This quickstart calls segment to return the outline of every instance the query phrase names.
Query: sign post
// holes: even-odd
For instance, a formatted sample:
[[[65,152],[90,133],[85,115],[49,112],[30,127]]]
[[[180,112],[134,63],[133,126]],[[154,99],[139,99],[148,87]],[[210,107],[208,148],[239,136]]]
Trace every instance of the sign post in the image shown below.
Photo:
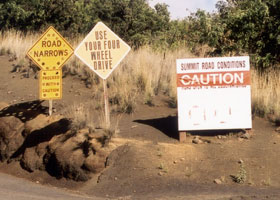
[[[106,128],[108,129],[110,126],[109,106],[106,80],[109,76],[115,69],[122,60],[128,53],[130,51],[130,47],[120,38],[103,23],[99,21],[95,26],[90,32],[78,46],[75,50],[75,55],[81,60],[93,71],[103,79],[104,97],[105,114],[105,118]]]
[[[106,129],[109,129],[110,127],[110,114],[109,103],[108,96],[107,83],[106,79],[103,79],[103,85],[104,97],[104,101],[105,119]]]
[[[52,100],[57,99],[62,99],[62,67],[67,60],[71,57],[73,53],[73,49],[69,43],[51,26],[50,26],[35,43],[30,49],[27,53],[27,56],[41,69],[40,73],[39,90],[39,98],[43,100],[49,100],[49,115],[52,115]]]
[[[53,115],[52,114],[53,104],[53,100],[51,98],[49,101],[49,116]]]
[[[177,83],[178,105],[178,114],[179,132],[195,130],[237,129],[252,129],[251,104],[250,68],[249,56],[244,56],[240,57],[203,58],[181,59],[177,59]],[[182,141],[184,139],[184,134],[180,133],[179,135]]]

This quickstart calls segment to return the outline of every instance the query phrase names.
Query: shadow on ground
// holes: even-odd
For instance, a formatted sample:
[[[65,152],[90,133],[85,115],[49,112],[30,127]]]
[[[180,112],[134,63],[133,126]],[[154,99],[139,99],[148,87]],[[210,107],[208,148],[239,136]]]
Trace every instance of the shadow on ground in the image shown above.
[[[151,126],[157,129],[163,133],[167,136],[174,139],[179,139],[178,132],[178,122],[177,117],[169,116],[168,117],[162,118],[151,119],[143,120],[134,120],[134,122]]]
[[[178,128],[178,117],[176,116],[168,116],[168,117],[152,119],[142,120],[134,120],[134,122],[135,122],[151,126],[157,129],[167,136],[174,139],[179,139]],[[208,130],[190,131],[186,131],[187,133],[191,135],[202,136],[210,136],[215,137],[219,135],[224,135],[235,134],[244,133],[245,131],[241,129],[229,129],[227,130]]]
[[[40,114],[46,114],[48,110],[48,108],[44,106],[42,106],[42,103],[45,101],[38,100],[34,100],[36,101],[32,101],[15,104],[7,107],[1,110],[0,111],[0,117],[4,117],[13,116],[21,120],[23,123],[27,121],[31,120],[35,118]]]

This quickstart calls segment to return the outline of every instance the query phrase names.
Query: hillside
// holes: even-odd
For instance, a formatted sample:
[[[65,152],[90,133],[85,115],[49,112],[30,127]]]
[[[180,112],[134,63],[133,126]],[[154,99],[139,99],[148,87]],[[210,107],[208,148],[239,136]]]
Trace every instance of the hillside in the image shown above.
[[[155,99],[152,106],[138,102],[136,110],[133,114],[112,114],[112,121],[115,127],[113,136],[106,148],[107,158],[104,162],[104,169],[90,175],[91,179],[84,182],[77,182],[64,177],[53,177],[57,174],[36,169],[31,172],[24,170],[18,161],[21,157],[10,162],[2,162],[0,168],[2,172],[25,178],[38,183],[71,189],[82,193],[106,198],[131,199],[186,199],[237,199],[279,199],[280,176],[278,168],[280,164],[279,158],[280,138],[279,133],[275,131],[277,127],[264,119],[255,117],[253,121],[253,131],[251,135],[246,135],[242,130],[232,131],[217,131],[194,132],[188,135],[186,142],[182,143],[178,142],[176,108],[169,108],[166,97],[159,95]],[[7,56],[0,56],[0,81],[1,101],[15,109],[20,108],[23,113],[27,112],[29,108],[20,105],[32,105],[28,103],[38,100],[38,79],[22,77],[21,73],[11,72],[13,67]],[[68,76],[63,79],[63,99],[54,102],[54,116],[48,118],[47,113],[48,101],[41,104],[44,109],[35,111],[49,121],[67,114],[72,105],[78,102],[86,105],[90,105],[92,93],[77,76]],[[55,135],[50,139],[45,139],[43,143],[39,141],[37,145],[53,143],[55,137],[60,137]],[[96,116],[93,120],[97,122],[100,121],[100,111],[94,110]],[[2,110],[1,117],[7,117],[7,112]],[[24,118],[25,124],[32,119]],[[22,120],[22,116],[15,115]],[[40,134],[46,134],[42,130]],[[49,132],[54,133],[55,129]],[[27,150],[31,148],[27,146]]]

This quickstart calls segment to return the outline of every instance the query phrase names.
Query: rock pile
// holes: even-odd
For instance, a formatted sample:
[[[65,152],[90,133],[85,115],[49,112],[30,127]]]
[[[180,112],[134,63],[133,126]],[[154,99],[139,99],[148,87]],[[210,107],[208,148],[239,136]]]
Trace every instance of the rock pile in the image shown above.
[[[103,130],[95,131],[95,132],[87,128],[80,130],[75,130],[71,129],[71,121],[59,115],[55,115],[50,117],[43,114],[39,114],[34,118],[27,121],[23,121],[15,115],[8,116],[6,113],[4,117],[0,115],[0,162],[10,162],[14,161],[20,162],[22,168],[30,172],[34,172],[36,170],[45,170],[51,175],[59,178],[63,177],[77,181],[86,181],[91,178],[92,174],[101,172],[105,167],[106,158],[108,153],[105,147],[108,137]],[[6,106],[1,106],[0,113],[5,107]],[[4,105],[2,102],[0,105]]]

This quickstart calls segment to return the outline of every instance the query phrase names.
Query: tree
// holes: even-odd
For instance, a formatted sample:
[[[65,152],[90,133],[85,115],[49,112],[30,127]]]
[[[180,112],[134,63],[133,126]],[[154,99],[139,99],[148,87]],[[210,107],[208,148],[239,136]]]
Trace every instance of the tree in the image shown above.
[[[207,46],[214,49],[218,46],[219,42],[223,37],[223,25],[221,24],[220,17],[216,14],[211,14],[199,9],[197,12],[193,13],[188,17],[184,20],[187,24],[186,29],[187,27],[186,39],[185,39],[188,47],[189,47],[192,52],[196,54],[200,54],[202,52],[196,52],[198,51],[202,51],[203,47]]]
[[[273,66],[277,63],[279,63],[280,55],[280,13],[279,15],[280,4],[280,0],[227,0],[226,2],[220,1],[217,5],[219,12],[221,22],[224,28],[223,33],[227,42],[224,40],[220,40],[216,47],[216,51],[221,53],[234,52],[238,54],[250,53],[252,60],[259,68],[264,69],[268,67]]]
[[[89,8],[89,1],[83,0],[66,0],[68,1],[60,0],[32,0],[28,1],[14,0],[8,0],[0,3],[0,13],[1,17],[0,24],[1,30],[5,30],[13,28],[18,30],[27,31],[37,31],[41,29],[45,29],[47,26],[51,25],[55,26],[58,30],[62,31],[66,31],[74,34],[79,32],[84,29],[85,26],[87,26],[90,20],[86,15]]]
[[[170,16],[166,4],[157,4],[154,9],[150,7],[146,0],[66,0],[32,0],[28,1],[14,0],[0,1],[0,20],[1,30],[6,30],[12,28],[23,31],[37,31],[43,29],[45,30],[49,25],[53,25],[57,29],[65,35],[74,35],[80,33],[88,33],[98,21],[102,21],[107,24],[110,28],[131,45],[137,48],[143,45],[152,43],[154,38],[163,38],[167,41],[165,32],[170,28]]]
[[[128,41],[131,46],[137,48],[143,45],[151,43],[150,41],[155,38],[163,32],[168,27],[169,19],[169,14],[167,10],[167,5],[158,4],[155,10],[151,8],[148,4],[146,0],[96,0],[96,9],[93,11],[97,13],[99,19],[103,21],[116,33],[125,40]]]

